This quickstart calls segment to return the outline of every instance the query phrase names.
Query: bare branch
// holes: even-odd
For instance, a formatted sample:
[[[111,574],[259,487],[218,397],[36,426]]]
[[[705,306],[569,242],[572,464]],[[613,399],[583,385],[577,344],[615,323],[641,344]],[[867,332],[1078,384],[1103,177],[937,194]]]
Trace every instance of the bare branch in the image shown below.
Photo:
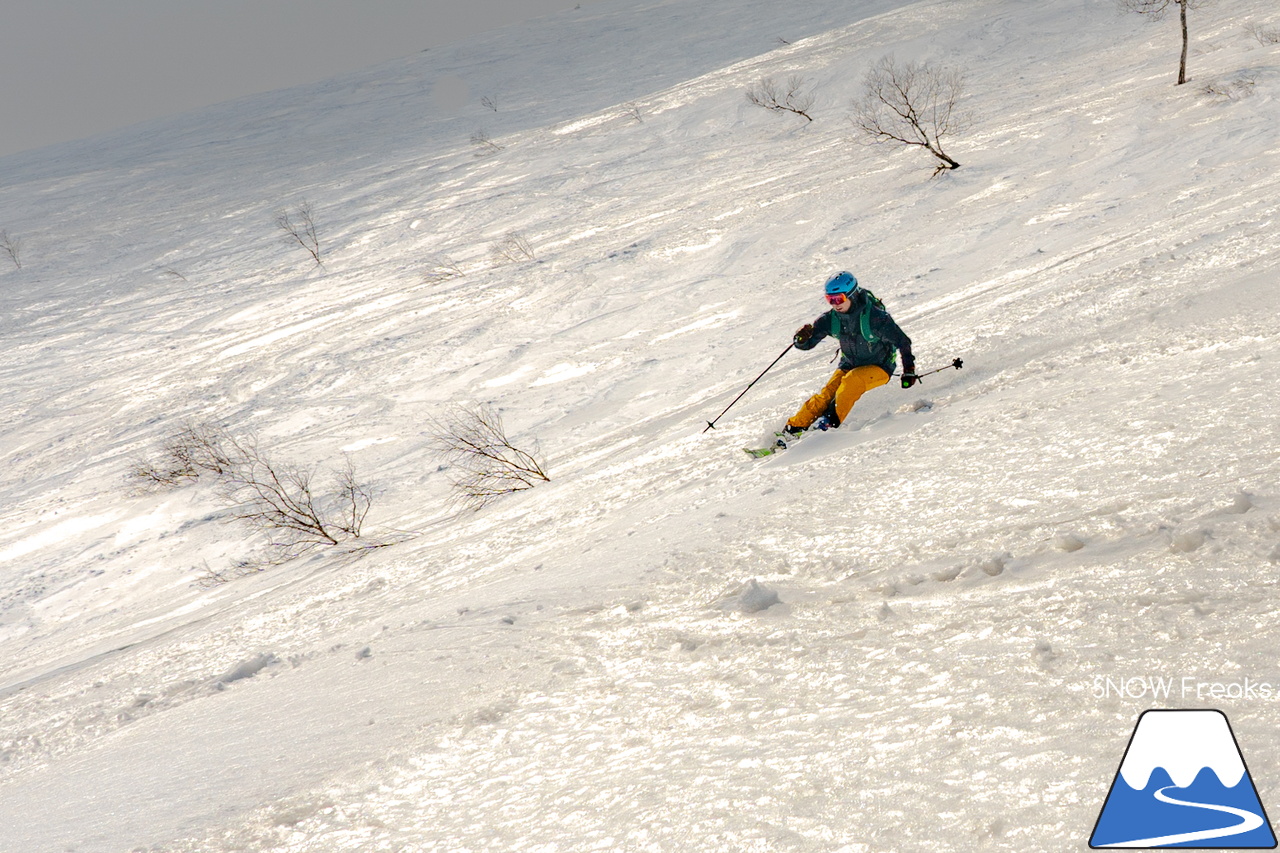
[[[1267,27],[1260,24],[1254,23],[1247,28],[1249,33],[1261,44],[1265,46],[1280,44],[1280,29],[1273,27]]]
[[[801,91],[805,85],[805,79],[799,75],[793,75],[788,80],[785,88],[780,88],[772,78],[766,76],[754,87],[747,91],[746,98],[750,103],[775,112],[789,112],[803,117],[810,122],[814,121],[808,111],[812,108],[814,101],[814,94]]]
[[[504,150],[504,146],[494,141],[485,130],[478,130],[471,136],[471,141],[478,149],[475,153],[475,157],[483,157],[490,156]]]
[[[176,488],[195,481],[204,474],[219,476],[228,471],[237,464],[233,448],[228,446],[228,436],[222,428],[188,422],[184,424],[176,434],[166,440],[159,454],[154,459],[134,461],[130,471],[130,478],[143,488]]]
[[[458,406],[430,423],[433,449],[456,470],[453,482],[462,503],[477,511],[499,496],[531,488],[539,482],[548,482],[550,478],[538,456],[537,448],[528,451],[515,447],[506,434],[500,414],[492,406],[482,405]]]
[[[447,256],[439,256],[428,271],[423,274],[423,281],[428,284],[438,284],[464,275],[464,271],[460,265]]]
[[[946,70],[927,62],[898,65],[891,55],[881,59],[866,75],[862,96],[854,104],[853,123],[872,142],[889,142],[924,148],[940,161],[934,174],[961,166],[943,148],[943,139],[961,128],[964,122],[955,109],[963,92],[965,80],[960,72]]]
[[[260,451],[255,439],[233,440],[239,457],[239,464],[223,475],[219,481],[220,488],[233,507],[234,517],[262,530],[275,537],[271,545],[295,555],[320,545],[335,545],[346,538],[318,504],[312,485],[312,471],[278,464],[267,459]]]
[[[265,532],[271,539],[270,545],[277,557],[273,562],[283,562],[316,547],[331,546],[362,537],[362,529],[373,500],[371,490],[357,480],[349,457],[344,468],[331,475],[336,487],[326,496],[317,492],[312,471],[270,460],[261,450],[255,437],[236,437],[220,427],[206,424],[189,424],[167,442],[157,460],[135,465],[131,477],[145,485],[174,488],[210,475],[229,506],[233,517]]]
[[[22,269],[20,254],[22,244],[20,239],[10,235],[7,230],[0,230],[0,250],[7,254],[17,269]]]
[[[293,213],[282,211],[277,215],[276,223],[279,228],[295,241],[311,255],[318,266],[322,264],[320,249],[312,211],[310,204],[304,201]]]
[[[364,521],[372,504],[372,496],[369,488],[356,480],[353,463],[348,455],[344,468],[337,472],[338,498],[338,505],[343,514],[333,522],[338,530],[352,538],[360,538]]]
[[[1248,76],[1243,76],[1224,81],[1218,80],[1211,81],[1200,87],[1200,92],[1208,96],[1232,101],[1236,101],[1249,96],[1252,92],[1257,83],[1256,79]]]
[[[1135,13],[1148,15],[1157,20],[1163,17],[1169,8],[1178,4],[1179,0],[1118,0],[1120,6],[1123,10]]]
[[[536,256],[529,242],[521,233],[513,231],[507,233],[499,242],[493,245],[491,252],[495,263],[512,263],[533,262],[537,260]]]

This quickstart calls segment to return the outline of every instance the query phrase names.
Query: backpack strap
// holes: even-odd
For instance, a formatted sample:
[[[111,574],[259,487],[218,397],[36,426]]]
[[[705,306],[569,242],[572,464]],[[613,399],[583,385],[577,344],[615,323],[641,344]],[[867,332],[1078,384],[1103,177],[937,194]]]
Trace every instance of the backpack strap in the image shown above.
[[[863,338],[867,343],[873,345],[878,342],[879,338],[871,329],[871,314],[873,307],[884,310],[884,304],[872,293],[864,288],[860,288],[864,294],[863,307],[860,317],[860,331]]]
[[[870,316],[872,308],[871,299],[868,299],[865,304],[860,317],[860,331],[863,338],[868,344],[874,344],[878,341],[878,337],[872,332],[870,324]]]
[[[863,307],[860,313],[858,329],[863,339],[869,344],[876,344],[880,338],[871,330],[871,313],[874,306],[884,310],[883,302],[876,297],[869,291],[862,289],[865,295]],[[831,331],[834,336],[842,327],[840,313],[832,308],[831,315]]]

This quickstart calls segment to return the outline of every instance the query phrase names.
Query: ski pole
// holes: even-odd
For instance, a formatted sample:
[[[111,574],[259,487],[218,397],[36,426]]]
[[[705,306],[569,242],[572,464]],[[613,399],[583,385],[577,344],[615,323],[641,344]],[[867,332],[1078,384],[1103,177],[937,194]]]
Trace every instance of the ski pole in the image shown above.
[[[955,358],[951,363],[945,366],[936,368],[921,374],[917,374],[917,377],[930,375],[949,369],[955,369],[960,370],[963,366],[963,361],[959,358]]]
[[[795,346],[793,342],[758,376],[724,409],[714,420],[708,422],[706,428],[702,433],[715,428],[715,423],[721,418],[766,374]]]
[[[960,370],[963,366],[963,361],[959,358],[955,358],[951,363],[945,366],[936,368],[922,373],[915,374],[917,380],[925,376],[931,375],[949,369],[955,369]],[[903,374],[894,374],[898,376]]]

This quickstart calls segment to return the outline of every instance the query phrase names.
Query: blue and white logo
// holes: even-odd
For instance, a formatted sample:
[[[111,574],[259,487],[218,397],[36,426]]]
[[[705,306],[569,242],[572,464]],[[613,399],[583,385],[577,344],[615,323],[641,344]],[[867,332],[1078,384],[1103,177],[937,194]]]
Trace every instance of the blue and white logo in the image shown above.
[[[1196,848],[1205,849],[1276,848],[1277,842],[1226,716],[1217,710],[1150,710],[1141,714],[1090,840],[1090,848]]]

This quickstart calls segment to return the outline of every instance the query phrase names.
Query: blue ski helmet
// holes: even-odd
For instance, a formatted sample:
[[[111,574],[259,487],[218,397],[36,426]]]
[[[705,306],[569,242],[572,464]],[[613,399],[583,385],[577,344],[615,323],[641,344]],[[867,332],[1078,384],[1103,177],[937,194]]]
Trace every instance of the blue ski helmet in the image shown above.
[[[831,277],[825,284],[825,291],[826,295],[830,296],[838,294],[852,294],[858,287],[858,282],[855,276],[851,273],[846,271],[842,271]]]

